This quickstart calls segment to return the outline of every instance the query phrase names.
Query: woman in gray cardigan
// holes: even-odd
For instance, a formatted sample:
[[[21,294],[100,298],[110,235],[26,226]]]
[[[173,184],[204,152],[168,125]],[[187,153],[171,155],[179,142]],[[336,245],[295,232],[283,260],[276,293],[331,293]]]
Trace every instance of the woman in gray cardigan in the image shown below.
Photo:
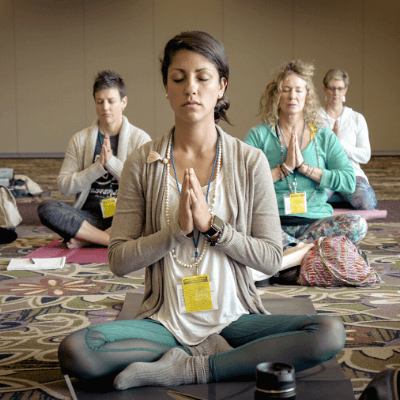
[[[93,86],[93,93],[98,117],[91,126],[75,134],[71,139],[68,145],[63,163],[57,181],[60,192],[66,196],[76,194],[75,203],[72,207],[60,201],[45,201],[38,206],[38,215],[43,224],[63,237],[69,248],[82,247],[90,243],[107,246],[109,242],[109,233],[112,221],[112,211],[118,191],[119,181],[125,159],[133,151],[151,139],[148,134],[129,123],[123,112],[127,104],[126,87],[121,77],[113,71],[106,70],[98,73]]]
[[[59,358],[64,372],[88,379],[116,373],[114,385],[118,390],[139,386],[154,385],[159,386],[214,382],[254,378],[257,363],[267,361],[278,361],[293,364],[297,372],[312,367],[332,357],[342,349],[344,341],[344,328],[339,320],[326,316],[302,315],[271,315],[263,306],[250,274],[250,268],[274,275],[282,264],[282,247],[280,225],[276,199],[268,161],[262,152],[225,133],[217,124],[221,118],[227,121],[226,111],[230,105],[225,95],[230,74],[223,45],[205,32],[183,32],[167,42],[162,63],[162,73],[167,97],[175,114],[175,127],[164,136],[143,146],[128,157],[123,169],[117,210],[114,218],[109,249],[110,268],[118,277],[146,267],[144,297],[135,319],[90,326],[67,336],[60,345]]]

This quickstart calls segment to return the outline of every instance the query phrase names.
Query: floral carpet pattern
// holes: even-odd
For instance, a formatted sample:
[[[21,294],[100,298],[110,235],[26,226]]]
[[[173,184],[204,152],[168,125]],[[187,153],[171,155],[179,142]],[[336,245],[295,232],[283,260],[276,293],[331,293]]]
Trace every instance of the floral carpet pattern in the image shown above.
[[[10,400],[65,400],[69,398],[68,391],[59,389],[65,385],[58,363],[57,350],[60,342],[68,334],[89,325],[115,320],[122,307],[126,292],[143,292],[144,270],[122,278],[113,275],[106,264],[84,264],[68,263],[64,269],[45,271],[6,271],[6,264],[9,258],[21,257],[53,240],[55,236],[44,229],[39,230],[0,247],[0,398]],[[346,377],[351,379],[356,397],[361,393],[363,389],[376,373],[387,368],[400,368],[400,223],[369,223],[369,233],[359,246],[367,252],[372,266],[382,276],[382,282],[371,288],[321,288],[294,286],[267,286],[259,291],[263,297],[301,298],[306,297],[311,299],[318,313],[336,316],[344,323],[347,334],[345,349],[336,357]]]

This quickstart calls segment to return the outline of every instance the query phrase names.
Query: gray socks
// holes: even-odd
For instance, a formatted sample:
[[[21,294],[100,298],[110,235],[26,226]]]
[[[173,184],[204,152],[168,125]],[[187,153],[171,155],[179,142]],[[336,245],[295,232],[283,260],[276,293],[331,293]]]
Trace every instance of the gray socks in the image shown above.
[[[201,384],[208,383],[210,379],[209,366],[209,356],[189,356],[182,348],[173,348],[163,355],[159,361],[147,363],[143,362],[136,362],[131,364],[118,374],[114,381],[114,387],[118,390],[124,390],[132,387],[147,386],[170,386],[192,384],[196,383]]]

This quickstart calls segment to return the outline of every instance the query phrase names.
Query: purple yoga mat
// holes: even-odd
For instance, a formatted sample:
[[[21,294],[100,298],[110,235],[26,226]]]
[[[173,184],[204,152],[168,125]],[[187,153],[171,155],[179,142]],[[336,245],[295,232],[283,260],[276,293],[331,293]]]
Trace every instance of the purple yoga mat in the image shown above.
[[[386,218],[387,216],[387,210],[380,210],[376,209],[370,210],[363,210],[345,209],[339,208],[333,210],[333,215],[337,215],[341,214],[350,213],[357,214],[361,216],[366,220],[375,219]]]
[[[87,247],[76,249],[68,249],[65,243],[61,243],[58,238],[50,243],[38,249],[23,258],[43,258],[66,257],[66,263],[78,263],[82,264],[89,263],[108,263],[108,258],[107,253],[108,249],[105,247]]]

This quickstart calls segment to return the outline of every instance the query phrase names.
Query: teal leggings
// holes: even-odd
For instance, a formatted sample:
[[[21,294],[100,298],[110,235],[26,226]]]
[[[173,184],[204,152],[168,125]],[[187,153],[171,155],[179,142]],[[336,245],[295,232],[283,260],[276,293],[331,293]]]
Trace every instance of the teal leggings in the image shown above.
[[[250,380],[255,378],[256,365],[262,362],[277,361],[292,364],[297,372],[316,366],[338,354],[344,346],[345,334],[343,324],[335,317],[311,315],[277,315],[252,314],[244,315],[221,331],[221,335],[234,349],[223,353],[211,355],[209,359],[211,382],[228,381],[234,379]],[[59,349],[59,358],[63,372],[86,379],[95,378],[120,372],[133,362],[152,362],[157,360],[171,348],[180,347],[190,355],[190,350],[176,341],[173,335],[161,324],[150,319],[139,320],[119,321],[90,326],[69,335],[61,343]]]

